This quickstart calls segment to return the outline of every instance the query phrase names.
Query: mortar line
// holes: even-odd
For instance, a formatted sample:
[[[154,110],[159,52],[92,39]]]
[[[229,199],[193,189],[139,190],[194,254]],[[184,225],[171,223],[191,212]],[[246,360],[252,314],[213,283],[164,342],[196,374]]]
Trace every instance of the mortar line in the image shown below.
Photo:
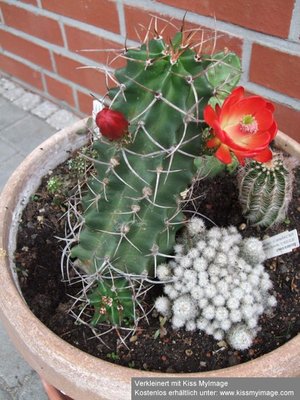
[[[4,15],[3,14],[1,8],[0,9],[0,18],[1,24],[5,25]]]
[[[65,31],[63,22],[62,22],[60,18],[59,21],[58,21],[61,33],[63,40],[64,48],[67,49],[68,49],[68,43],[66,33]]]
[[[75,108],[78,109],[79,109],[79,101],[77,91],[73,85],[72,84],[71,90],[72,88],[73,97],[75,104]]]
[[[249,81],[249,74],[251,59],[252,48],[252,44],[249,40],[245,39],[243,42],[242,53],[241,64],[242,62],[242,73],[240,82],[243,84],[248,81]]]
[[[124,10],[123,3],[121,0],[117,0],[117,9],[119,17],[119,23],[121,36],[125,39],[127,34],[126,30],[126,26]]]
[[[57,73],[57,68],[54,55],[52,49],[48,49],[50,54],[50,58],[53,71],[56,73]]]
[[[295,0],[293,12],[291,20],[289,35],[289,39],[292,40],[297,41],[299,44],[300,38],[300,0]]]
[[[43,88],[43,92],[46,92],[47,91],[47,87],[45,75],[44,70],[39,71],[41,72],[41,76]]]

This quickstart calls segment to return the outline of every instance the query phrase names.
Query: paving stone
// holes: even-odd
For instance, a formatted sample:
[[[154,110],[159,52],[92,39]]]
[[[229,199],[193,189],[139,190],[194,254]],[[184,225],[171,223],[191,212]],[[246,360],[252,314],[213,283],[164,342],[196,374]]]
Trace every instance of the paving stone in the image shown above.
[[[0,399],[3,400],[13,400],[13,398],[5,389],[1,389],[1,386],[0,388]]]
[[[0,162],[1,164],[5,162],[8,158],[9,159],[15,155],[16,153],[17,152],[15,147],[9,143],[6,143],[8,142],[2,140],[1,142],[0,151]]]
[[[32,374],[32,369],[23,359],[17,352],[13,346],[4,329],[0,323],[0,344],[1,342],[0,351],[0,381],[2,381],[1,387],[7,390],[7,387],[13,388],[19,386],[24,381],[26,377]],[[3,399],[0,397],[1,400]],[[5,382],[5,384],[2,383]]]
[[[1,78],[0,79],[0,93],[2,94],[7,91],[11,89],[13,89],[17,86],[14,83],[7,79],[3,77]]]
[[[9,126],[0,133],[0,137],[5,137],[5,141],[10,144],[19,152],[23,155],[27,155],[28,154],[45,140],[53,134],[56,130],[52,127],[39,118],[29,114],[25,118],[11,126]]]
[[[18,400],[48,400],[48,398],[44,390],[40,379],[38,375],[34,372],[33,372],[30,377],[26,378],[22,384],[22,388],[19,394]]]
[[[39,95],[31,93],[32,92],[26,92],[25,94],[13,102],[13,103],[24,110],[30,110],[37,106],[41,101],[41,97]]]
[[[2,95],[6,98],[11,101],[18,99],[25,94],[25,90],[23,88],[19,87],[14,87],[16,88],[10,89],[8,90],[3,92]]]
[[[52,115],[53,114],[58,110],[58,106],[53,103],[49,101],[44,101],[41,103],[36,107],[31,110],[31,113],[43,119],[45,119]]]
[[[1,102],[0,115],[0,134],[1,136],[1,131],[8,126],[13,124],[18,121],[22,119],[27,115],[25,111],[22,110],[18,107],[6,100],[2,98],[5,102]]]
[[[23,161],[24,157],[24,156],[18,153],[14,153],[12,156],[4,161],[0,162],[0,192],[4,187],[8,179],[14,171],[19,164]],[[3,145],[3,142],[1,141],[0,147],[4,146]],[[1,361],[0,363],[0,371],[1,369]],[[1,343],[1,339],[0,342]],[[1,344],[0,345],[1,348]]]
[[[76,116],[72,113],[66,110],[60,110],[56,112],[45,121],[57,129],[62,129],[80,120],[80,118]]]
[[[9,101],[3,97],[1,95],[0,97],[0,107],[4,106],[5,105],[9,104]]]

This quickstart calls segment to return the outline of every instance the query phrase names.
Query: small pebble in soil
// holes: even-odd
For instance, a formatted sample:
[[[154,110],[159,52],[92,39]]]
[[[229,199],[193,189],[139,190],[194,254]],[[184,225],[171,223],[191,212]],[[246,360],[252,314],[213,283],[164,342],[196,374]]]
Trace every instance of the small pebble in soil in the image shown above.
[[[270,269],[270,270],[275,271],[276,271],[277,267],[277,259],[275,259],[271,262]]]
[[[243,224],[240,224],[238,229],[241,231],[245,230],[247,226],[245,223],[241,223]]]

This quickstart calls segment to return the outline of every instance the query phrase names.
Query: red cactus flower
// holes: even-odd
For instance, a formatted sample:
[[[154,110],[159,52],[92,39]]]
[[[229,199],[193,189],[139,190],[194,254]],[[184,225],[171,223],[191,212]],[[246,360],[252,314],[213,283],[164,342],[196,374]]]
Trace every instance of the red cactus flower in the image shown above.
[[[273,140],[277,132],[277,125],[273,117],[274,108],[272,104],[259,96],[244,97],[244,87],[238,87],[227,97],[221,107],[217,105],[214,110],[209,104],[204,108],[204,120],[213,130],[212,132],[213,138],[207,141],[207,148],[217,148],[215,155],[219,160],[226,164],[232,163],[232,154],[233,152],[241,164],[244,164],[245,158],[251,158],[261,162],[266,162],[272,159],[272,153],[269,147],[270,142]]]
[[[106,137],[110,140],[117,140],[123,137],[127,133],[129,124],[125,117],[121,112],[113,110],[108,108],[105,108],[98,112],[95,119],[96,124],[99,128],[102,135]]]

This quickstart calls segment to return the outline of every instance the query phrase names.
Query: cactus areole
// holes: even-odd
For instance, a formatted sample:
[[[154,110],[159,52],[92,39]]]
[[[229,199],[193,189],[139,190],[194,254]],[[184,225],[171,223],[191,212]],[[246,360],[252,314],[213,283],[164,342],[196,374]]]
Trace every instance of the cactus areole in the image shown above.
[[[156,276],[156,265],[172,252],[175,241],[175,234],[184,224],[185,218],[182,212],[182,200],[179,194],[189,186],[195,173],[194,158],[200,155],[203,148],[202,134],[204,126],[203,109],[213,99],[221,99],[233,90],[240,77],[240,61],[236,55],[228,52],[211,55],[198,54],[187,34],[179,31],[171,41],[159,37],[149,40],[139,48],[126,50],[124,56],[128,65],[115,71],[115,79],[117,86],[109,89],[110,107],[99,113],[96,120],[102,134],[94,144],[94,149],[98,154],[93,163],[98,175],[88,182],[89,191],[83,199],[84,217],[84,226],[81,231],[78,244],[72,249],[72,257],[76,258],[84,271],[93,274],[98,271],[106,271],[106,274],[123,274],[127,276]],[[122,137],[127,129],[129,133]],[[111,141],[117,138],[122,140]]]

